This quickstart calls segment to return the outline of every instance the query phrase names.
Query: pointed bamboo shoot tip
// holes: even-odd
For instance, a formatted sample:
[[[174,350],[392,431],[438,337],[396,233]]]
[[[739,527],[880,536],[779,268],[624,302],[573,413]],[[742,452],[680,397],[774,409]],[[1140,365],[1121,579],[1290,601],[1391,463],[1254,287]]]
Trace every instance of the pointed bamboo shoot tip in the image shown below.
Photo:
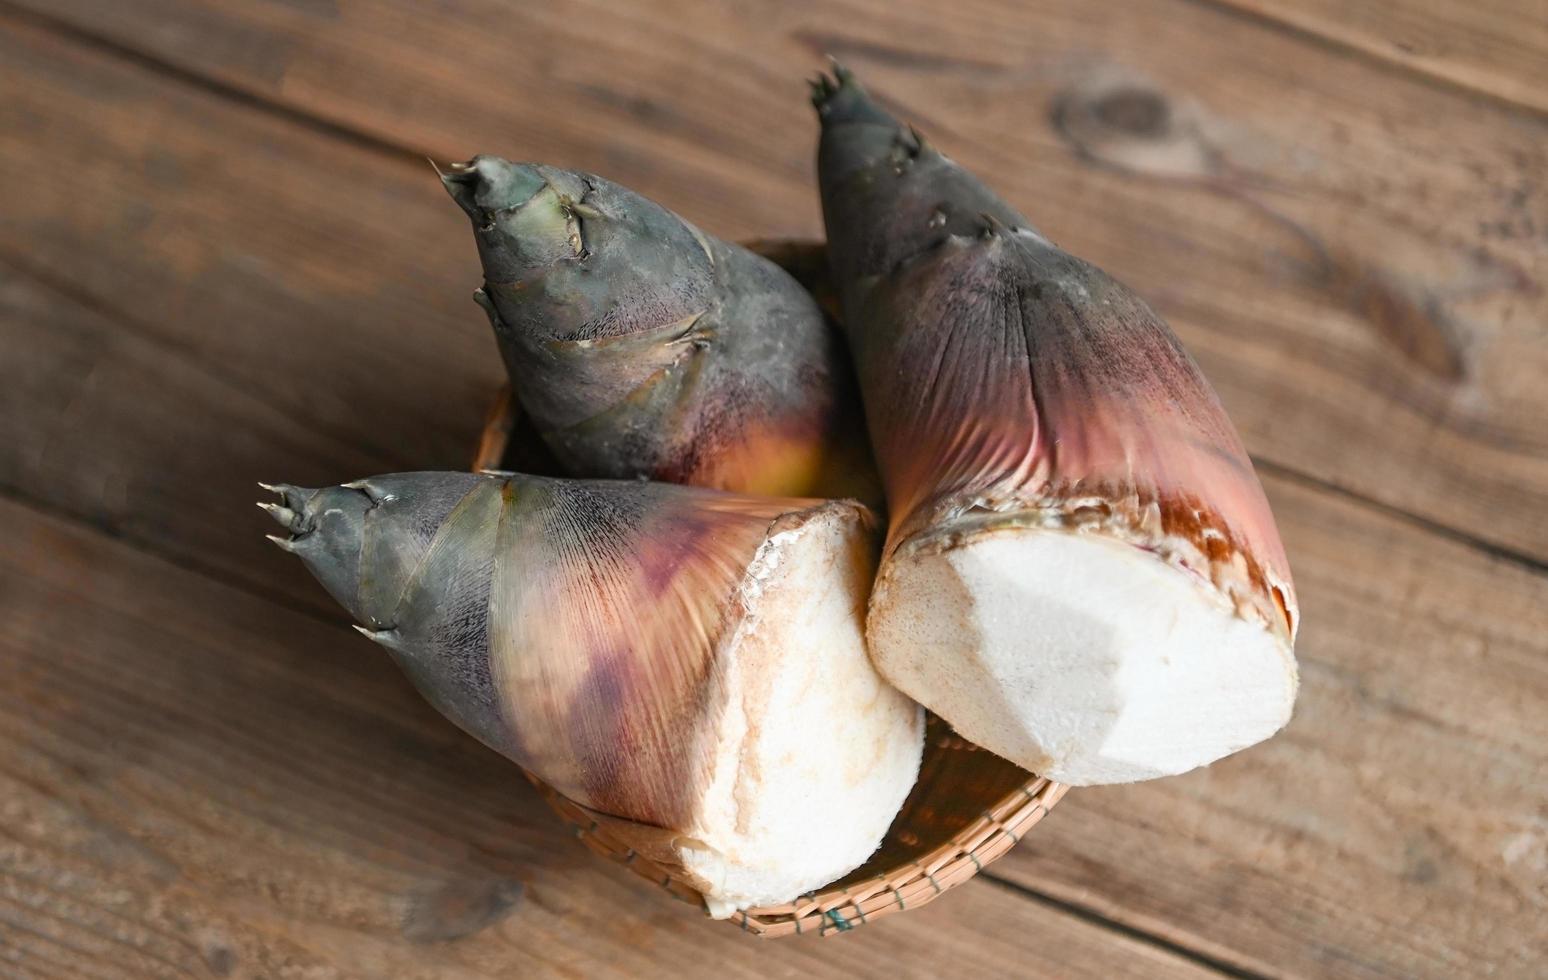
[[[392,628],[373,630],[367,627],[352,623],[354,629],[373,642],[393,649],[397,649],[398,632]]]
[[[270,502],[257,502],[257,506],[262,509],[279,523],[288,528],[292,528],[296,513],[288,507]]]
[[[271,534],[264,536],[270,541],[280,548],[288,553],[295,553],[295,547],[290,539]]]
[[[478,288],[472,294],[474,301],[486,314],[497,327],[501,324],[499,313],[492,299],[484,288]]]
[[[449,162],[443,169],[432,160],[432,165],[444,181],[462,183],[478,180],[478,169],[470,162]]]

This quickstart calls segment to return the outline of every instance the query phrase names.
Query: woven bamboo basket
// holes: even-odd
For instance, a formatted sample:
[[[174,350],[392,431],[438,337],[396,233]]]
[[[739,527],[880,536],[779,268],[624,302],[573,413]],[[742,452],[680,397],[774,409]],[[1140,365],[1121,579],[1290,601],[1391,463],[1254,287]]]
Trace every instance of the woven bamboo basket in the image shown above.
[[[883,916],[923,906],[973,876],[1017,844],[1064,794],[1068,787],[1033,775],[958,736],[939,718],[929,715],[920,775],[877,851],[858,869],[823,889],[786,904],[745,910],[728,920],[735,928],[763,937],[847,932]],[[474,462],[474,469],[556,474],[558,467],[507,391],[503,389],[490,410]],[[528,778],[585,846],[653,882],[680,899],[703,907],[701,893],[666,869],[617,840],[590,812],[527,772]],[[826,278],[826,263],[821,244],[759,241],[748,246],[780,263],[815,294],[832,315],[836,304]]]

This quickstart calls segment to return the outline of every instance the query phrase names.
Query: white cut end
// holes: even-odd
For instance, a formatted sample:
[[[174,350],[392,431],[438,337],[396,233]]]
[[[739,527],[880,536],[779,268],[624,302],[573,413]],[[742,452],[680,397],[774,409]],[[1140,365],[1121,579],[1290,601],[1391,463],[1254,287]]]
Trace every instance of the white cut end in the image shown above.
[[[806,514],[796,526],[773,535],[761,549],[741,587],[747,614],[721,652],[719,666],[727,707],[717,733],[716,767],[691,831],[674,842],[685,868],[706,882],[706,906],[714,917],[726,917],[739,909],[786,902],[829,883],[861,865],[875,851],[917,777],[923,749],[923,709],[881,679],[867,656],[862,627],[874,567],[873,538],[850,505],[830,504]]]
[[[1093,534],[1009,527],[980,536],[947,551],[901,550],[884,571],[870,615],[870,644],[879,669],[894,683],[952,724],[966,738],[1038,774],[1073,786],[1130,782],[1189,771],[1261,741],[1288,723],[1297,685],[1294,657],[1282,641],[1260,625],[1243,620],[1207,584],[1139,548]]]

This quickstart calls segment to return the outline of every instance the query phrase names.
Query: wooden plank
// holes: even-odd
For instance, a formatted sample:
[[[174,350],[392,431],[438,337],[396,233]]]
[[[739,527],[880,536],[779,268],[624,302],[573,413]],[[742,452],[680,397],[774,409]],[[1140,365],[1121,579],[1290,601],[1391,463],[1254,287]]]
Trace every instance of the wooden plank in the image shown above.
[[[1214,0],[1294,27],[1446,81],[1469,88],[1543,112],[1548,112],[1548,4],[1541,0],[1488,0],[1466,3],[1455,0],[1409,0],[1401,3],[1361,0]]]
[[[27,977],[683,977],[685,964],[712,964],[716,977],[1017,976],[1034,965],[1043,975],[1205,978],[1220,974],[986,882],[967,884],[945,901],[840,938],[761,941],[715,922],[584,851],[511,766],[435,716],[375,648],[352,634],[12,503],[0,502],[8,542],[0,557],[0,848],[0,974]]]
[[[826,50],[846,59],[950,152],[987,176],[1057,239],[1127,279],[1169,316],[1219,389],[1254,454],[1534,558],[1548,561],[1548,391],[1538,381],[1548,370],[1548,196],[1539,178],[1548,168],[1548,121],[1211,6],[1179,1],[1090,6],[969,0],[944,19],[919,4],[858,0],[751,8],[703,0],[664,0],[622,12],[590,0],[511,11],[497,0],[468,0],[453,17],[412,2],[302,4],[22,0],[51,16],[244,92],[393,143],[453,158],[483,149],[600,170],[731,236],[809,235],[820,229],[810,173],[814,126],[798,84]],[[361,161],[342,147],[331,150],[358,185],[330,189],[362,206],[358,240],[381,231],[368,207],[390,197],[415,236],[387,235],[396,251],[463,271],[400,300],[421,308],[468,275],[467,244],[421,179]],[[265,190],[286,195],[319,191],[298,179]]]
[[[468,295],[476,280],[471,249],[458,249],[462,222],[436,205],[432,176],[363,152],[250,111],[232,113],[223,102],[21,27],[0,37],[0,157],[7,181],[0,221],[4,356],[0,365],[0,484],[172,554],[338,614],[310,585],[282,572],[282,557],[252,533],[264,520],[251,505],[258,480],[324,485],[375,472],[464,466],[502,369]],[[41,276],[76,303],[54,306],[15,284],[19,267]],[[69,170],[66,178],[37,180],[38,160]],[[374,176],[352,180],[351,166]]]
[[[1303,683],[1294,720],[1278,738],[1206,770],[1150,784],[1073,791],[1032,838],[993,867],[992,872],[1264,974],[1355,977],[1534,976],[1548,957],[1548,711],[1548,578],[1313,489],[1276,479],[1267,484],[1289,551],[1296,557],[1305,626],[1298,648]]]
[[[1369,511],[1273,478],[1268,481],[1305,592],[1307,695],[1292,735],[1207,773],[1140,787],[1077,793],[997,870],[1025,875],[1028,884],[1265,972],[1440,973],[1466,958],[1517,966],[1532,948],[1531,916],[1542,916],[1542,849],[1541,720],[1544,597],[1540,578]],[[459,221],[421,199],[420,179],[407,166],[221,101],[18,25],[0,38],[0,164],[9,170],[0,242],[17,260],[114,311],[114,318],[36,313],[38,324],[77,323],[85,340],[61,337],[57,361],[0,360],[0,381],[32,391],[13,365],[59,363],[64,386],[81,370],[131,393],[172,392],[193,419],[252,419],[257,433],[296,425],[326,433],[315,443],[262,434],[257,448],[193,443],[212,472],[252,468],[252,479],[274,476],[273,463],[304,470],[296,479],[341,478],[363,464],[457,465],[473,438],[484,390],[496,375],[479,322],[458,288],[471,259]],[[46,416],[61,403],[25,398],[16,431],[50,425],[80,458],[115,450],[137,482],[134,499],[112,507],[110,492],[61,488],[76,462],[52,470],[1,456],[3,481],[40,500],[61,494],[71,511],[137,519],[157,492],[180,440],[197,438],[192,423],[160,442],[157,427],[128,425],[96,447],[80,435],[88,426]],[[139,523],[104,524],[180,556],[203,556],[240,581],[264,521],[222,488]],[[35,180],[37,161],[68,162],[70,179]],[[92,414],[146,410],[113,396],[98,402]],[[127,670],[145,655],[120,645],[115,663]],[[333,473],[329,445],[356,450]],[[259,636],[293,631],[249,623],[237,627]],[[115,345],[104,330],[139,338]],[[52,329],[14,335],[33,343]]]
[[[502,370],[468,296],[478,279],[471,244],[460,241],[463,225],[442,206],[429,165],[411,168],[217,98],[17,23],[0,38],[0,83],[4,92],[0,155],[7,180],[0,254],[198,362],[211,374],[286,413],[295,425],[312,427],[397,466],[462,463]],[[40,165],[60,171],[40,180]]]
[[[297,482],[336,480],[342,472],[365,473],[393,468],[393,463],[343,438],[333,438],[310,425],[302,414],[281,411],[263,397],[212,373],[182,346],[154,339],[75,301],[66,292],[42,286],[0,260],[0,348],[7,352],[0,366],[0,487],[92,522],[191,565],[242,581],[248,588],[276,593],[338,621],[345,615],[310,582],[295,576],[294,562],[251,532],[261,522],[245,511],[262,495],[255,482],[295,472]]]

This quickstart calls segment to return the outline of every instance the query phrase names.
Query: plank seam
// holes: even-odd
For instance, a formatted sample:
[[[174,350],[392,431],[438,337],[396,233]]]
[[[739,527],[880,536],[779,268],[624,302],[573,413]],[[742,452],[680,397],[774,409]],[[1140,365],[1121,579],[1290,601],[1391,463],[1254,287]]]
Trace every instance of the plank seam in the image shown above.
[[[53,502],[9,481],[0,483],[0,497],[42,516],[61,521],[97,534],[180,569],[206,578],[213,582],[242,592],[330,626],[342,628],[348,625],[347,621],[310,606],[284,593],[178,551],[156,547],[149,538],[130,533],[113,523]]]
[[[376,154],[422,166],[430,154],[360,129],[319,116],[218,78],[180,65],[53,16],[16,6],[7,0],[0,0],[0,15],[27,24],[71,42],[265,114]]]
[[[293,422],[300,422],[290,407],[266,399],[263,392],[241,377],[224,370],[217,364],[191,356],[186,347],[157,334],[138,318],[91,293],[63,280],[51,270],[40,267],[11,248],[0,244],[0,265],[93,315],[128,329],[142,342],[184,359],[209,378],[232,390],[259,401]],[[354,445],[378,457],[384,465],[394,471],[413,469],[412,465],[398,453],[352,433],[335,432],[310,417],[301,422],[343,445]]]
[[[1548,118],[1547,110],[1504,94],[1422,68],[1414,64],[1292,22],[1263,11],[1239,5],[1235,0],[1186,0],[1192,4],[1271,29],[1322,49],[1424,82],[1431,87],[1487,101],[1536,118]]]
[[[986,871],[978,877],[998,888],[1017,894],[1028,900],[1063,913],[1079,920],[1172,954],[1195,965],[1238,980],[1274,980],[1270,976],[1200,951],[1132,925],[1112,919],[1095,910],[1054,896],[1018,882],[1001,877],[994,872]]]
[[[1368,508],[1383,515],[1407,523],[1416,529],[1473,549],[1493,559],[1514,565],[1532,574],[1548,577],[1548,560],[1499,544],[1475,537],[1461,530],[1432,519],[1375,499],[1331,481],[1253,454],[1250,459],[1257,470]]]

